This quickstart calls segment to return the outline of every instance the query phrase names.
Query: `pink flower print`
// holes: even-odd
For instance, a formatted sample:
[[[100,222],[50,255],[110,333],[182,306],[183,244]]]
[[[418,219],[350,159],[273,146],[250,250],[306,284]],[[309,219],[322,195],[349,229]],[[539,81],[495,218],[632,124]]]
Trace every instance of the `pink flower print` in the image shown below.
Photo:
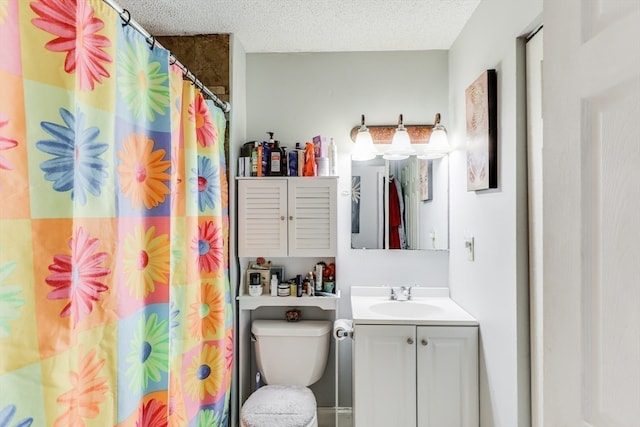
[[[167,405],[160,401],[155,399],[152,399],[139,407],[138,414],[138,420],[136,420],[136,427],[166,427],[168,422],[167,416],[168,418],[169,409]]]
[[[199,144],[203,147],[212,146],[216,141],[218,136],[218,132],[216,127],[212,120],[210,113],[203,96],[199,93],[192,104],[189,105],[189,112],[190,120],[195,123],[196,131],[196,138]]]
[[[199,227],[199,233],[198,237],[194,238],[192,242],[192,249],[197,252],[197,260],[200,271],[213,272],[217,270],[222,265],[223,251],[223,245],[222,232],[221,228],[216,226],[212,221],[208,221]]]
[[[84,0],[70,0],[66,1],[52,0],[41,0],[30,4],[31,8],[39,17],[32,20],[33,25],[57,37],[47,43],[44,47],[53,52],[66,52],[64,68],[67,73],[77,72],[80,90],[93,90],[96,83],[100,83],[103,77],[111,76],[103,64],[112,62],[111,56],[103,49],[112,45],[108,37],[98,34],[104,27],[104,22],[95,16],[93,8]]]
[[[111,273],[110,269],[102,266],[108,255],[106,252],[95,252],[100,243],[98,239],[89,237],[89,234],[80,227],[69,241],[69,246],[71,250],[71,255],[59,254],[55,255],[49,269],[53,273],[45,279],[47,284],[56,288],[47,295],[50,300],[69,300],[60,313],[61,317],[71,317],[74,326],[93,311],[93,302],[100,300],[100,293],[107,291],[109,287],[100,281],[100,280]]]
[[[0,151],[10,149],[16,147],[18,144],[18,142],[6,136],[0,135]],[[4,156],[0,155],[0,169],[11,170],[14,168],[11,164]],[[4,115],[0,115],[0,128],[5,126],[10,122]]]

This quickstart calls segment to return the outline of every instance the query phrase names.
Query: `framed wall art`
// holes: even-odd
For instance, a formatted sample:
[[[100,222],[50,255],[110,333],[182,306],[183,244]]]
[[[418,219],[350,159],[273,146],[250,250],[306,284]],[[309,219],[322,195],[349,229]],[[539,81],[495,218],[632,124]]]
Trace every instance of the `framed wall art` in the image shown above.
[[[360,202],[361,176],[352,176],[351,201],[352,206],[351,211],[351,234],[358,234],[360,231]]]
[[[420,201],[428,201],[432,199],[432,161],[427,159],[418,159],[419,183]]]
[[[467,146],[467,190],[472,191],[498,188],[497,141],[497,79],[495,70],[487,70],[474,81],[465,91]]]
[[[283,266],[272,266],[270,270],[270,275],[276,275],[278,284],[279,284],[285,281],[285,270]]]

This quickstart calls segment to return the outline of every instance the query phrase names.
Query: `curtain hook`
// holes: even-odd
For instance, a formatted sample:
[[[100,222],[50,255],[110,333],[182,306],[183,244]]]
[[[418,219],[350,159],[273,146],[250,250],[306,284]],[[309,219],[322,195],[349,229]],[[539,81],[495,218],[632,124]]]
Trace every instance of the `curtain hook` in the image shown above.
[[[169,60],[169,64],[170,66],[175,64],[177,60],[177,58],[172,54],[171,53]]]
[[[155,36],[151,35],[147,40],[146,38],[147,43],[151,44],[150,45],[150,49],[153,50],[155,46],[156,42],[156,40]]]
[[[131,19],[131,15],[129,11],[127,9],[123,9],[122,13],[120,15],[121,19],[125,22],[123,22],[122,27],[126,27],[130,23]],[[126,19],[122,16],[126,13]]]

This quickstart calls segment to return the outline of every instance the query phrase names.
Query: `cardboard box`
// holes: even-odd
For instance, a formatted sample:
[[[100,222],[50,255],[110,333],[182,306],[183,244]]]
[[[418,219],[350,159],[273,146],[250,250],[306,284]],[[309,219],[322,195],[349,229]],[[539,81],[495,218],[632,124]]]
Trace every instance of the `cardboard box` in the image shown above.
[[[269,294],[269,289],[271,273],[271,261],[264,266],[267,268],[251,268],[257,263],[254,261],[250,261],[245,276],[244,291],[245,295],[249,293],[249,289],[251,274],[260,274],[260,283],[263,287],[263,294]]]

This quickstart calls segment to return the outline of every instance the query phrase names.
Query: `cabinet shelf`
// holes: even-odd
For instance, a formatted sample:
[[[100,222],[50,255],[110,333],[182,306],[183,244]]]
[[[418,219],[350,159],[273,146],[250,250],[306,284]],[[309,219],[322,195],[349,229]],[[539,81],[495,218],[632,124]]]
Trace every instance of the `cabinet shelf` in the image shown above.
[[[299,297],[292,296],[284,297],[275,297],[268,295],[257,296],[241,295],[237,297],[240,310],[253,310],[257,308],[265,306],[280,307],[318,307],[324,310],[336,310],[340,296],[340,291],[333,296],[325,296],[311,297],[307,296]]]

